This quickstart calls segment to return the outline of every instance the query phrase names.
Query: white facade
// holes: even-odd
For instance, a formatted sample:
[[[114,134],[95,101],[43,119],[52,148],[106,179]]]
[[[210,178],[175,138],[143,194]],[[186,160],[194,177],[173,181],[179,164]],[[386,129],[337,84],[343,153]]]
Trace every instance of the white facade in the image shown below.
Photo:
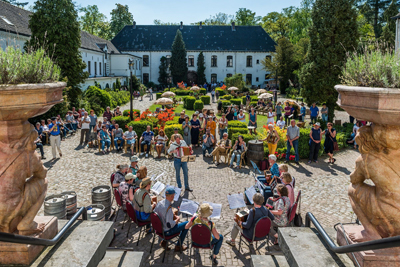
[[[395,36],[396,34],[395,43],[395,50],[398,54],[400,46],[400,22],[398,17],[396,20],[396,31]]]
[[[132,70],[132,75],[134,75],[139,79],[141,79],[141,59],[140,57],[128,54],[112,54],[111,57],[111,68],[112,72],[110,75],[130,77],[130,71]],[[129,66],[129,60],[133,60],[133,65],[131,70]]]
[[[18,35],[13,33],[8,32],[0,31],[0,47],[3,51],[4,50],[9,46],[12,46],[19,49],[23,49],[24,46],[26,41],[28,41],[30,38],[26,36],[22,35]]]
[[[126,77],[118,76],[120,77],[102,77],[90,78],[86,79],[84,83],[82,85],[81,83],[81,88],[84,92],[89,86],[95,86],[95,82],[96,83],[103,89],[107,88],[107,84],[109,88],[113,88],[113,83],[116,83],[116,81],[118,78],[121,84],[122,85],[126,84]]]

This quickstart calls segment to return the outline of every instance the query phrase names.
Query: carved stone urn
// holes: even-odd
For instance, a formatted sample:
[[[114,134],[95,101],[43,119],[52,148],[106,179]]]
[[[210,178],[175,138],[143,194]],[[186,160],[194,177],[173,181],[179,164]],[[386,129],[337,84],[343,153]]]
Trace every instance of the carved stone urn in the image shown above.
[[[28,118],[34,117],[42,114],[49,110],[54,105],[63,101],[63,97],[62,92],[66,85],[63,81],[55,83],[31,84],[9,85],[0,85],[0,231],[7,233],[17,233],[25,235],[30,235],[42,231],[44,226],[34,221],[35,216],[43,203],[46,194],[47,186],[46,174],[47,170],[43,165],[37,152],[35,151],[36,147],[34,143],[38,135],[33,126],[28,122]]]

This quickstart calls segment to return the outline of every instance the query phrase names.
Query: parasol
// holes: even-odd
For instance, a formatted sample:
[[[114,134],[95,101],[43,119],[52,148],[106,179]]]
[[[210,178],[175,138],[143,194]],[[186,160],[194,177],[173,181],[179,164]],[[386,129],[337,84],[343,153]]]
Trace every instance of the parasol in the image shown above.
[[[193,86],[192,88],[191,86],[191,90],[196,91],[200,90],[201,89],[197,86]]]
[[[263,93],[257,97],[259,98],[257,99],[264,99],[271,98],[274,96],[272,94],[268,93]]]
[[[254,92],[255,93],[259,95],[260,94],[267,93],[268,91],[264,89],[259,89]]]
[[[156,100],[155,104],[162,105],[169,105],[174,103],[173,100],[172,100],[168,98],[161,98],[157,100]]]
[[[175,93],[168,91],[164,93],[160,96],[163,97],[175,97]]]
[[[230,87],[229,86],[228,91],[233,91],[240,90],[236,87]]]
[[[289,100],[285,100],[284,103],[285,107],[287,102],[288,103],[290,104],[288,105],[294,106],[297,111],[300,112],[300,104],[299,104],[295,101],[291,99],[287,99]]]

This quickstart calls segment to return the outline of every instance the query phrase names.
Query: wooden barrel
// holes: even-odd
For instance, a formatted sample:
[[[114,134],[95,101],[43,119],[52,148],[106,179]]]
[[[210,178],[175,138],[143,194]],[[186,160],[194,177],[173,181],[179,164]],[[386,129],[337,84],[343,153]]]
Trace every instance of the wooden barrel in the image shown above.
[[[263,142],[260,142],[256,140],[251,140],[248,142],[247,157],[247,163],[250,164],[250,160],[257,164],[257,166],[259,162],[264,159],[265,156],[264,151]]]

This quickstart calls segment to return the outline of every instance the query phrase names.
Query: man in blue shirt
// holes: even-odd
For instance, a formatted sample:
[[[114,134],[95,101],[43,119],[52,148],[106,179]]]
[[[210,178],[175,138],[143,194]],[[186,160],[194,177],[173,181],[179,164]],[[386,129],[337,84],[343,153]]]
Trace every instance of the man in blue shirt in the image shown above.
[[[306,106],[305,108],[304,103],[301,103],[300,113],[299,120],[303,122],[305,118],[306,112]]]
[[[57,120],[56,117],[52,117],[51,119],[52,123],[48,125],[50,136],[50,142],[52,150],[53,160],[57,159],[56,158],[56,146],[59,153],[60,157],[62,157],[62,154],[60,146],[61,146],[60,127],[60,125],[55,121]]]
[[[142,136],[139,141],[141,142],[141,151],[142,151],[140,155],[142,156],[144,153],[144,145],[147,145],[146,153],[146,157],[147,159],[151,146],[151,144],[154,143],[154,133],[149,129],[151,129],[150,125],[148,125],[146,130],[147,131],[143,132]]]
[[[311,120],[311,124],[313,124],[317,122],[317,120],[319,113],[319,108],[317,107],[315,101],[310,108],[311,115],[310,113]]]

